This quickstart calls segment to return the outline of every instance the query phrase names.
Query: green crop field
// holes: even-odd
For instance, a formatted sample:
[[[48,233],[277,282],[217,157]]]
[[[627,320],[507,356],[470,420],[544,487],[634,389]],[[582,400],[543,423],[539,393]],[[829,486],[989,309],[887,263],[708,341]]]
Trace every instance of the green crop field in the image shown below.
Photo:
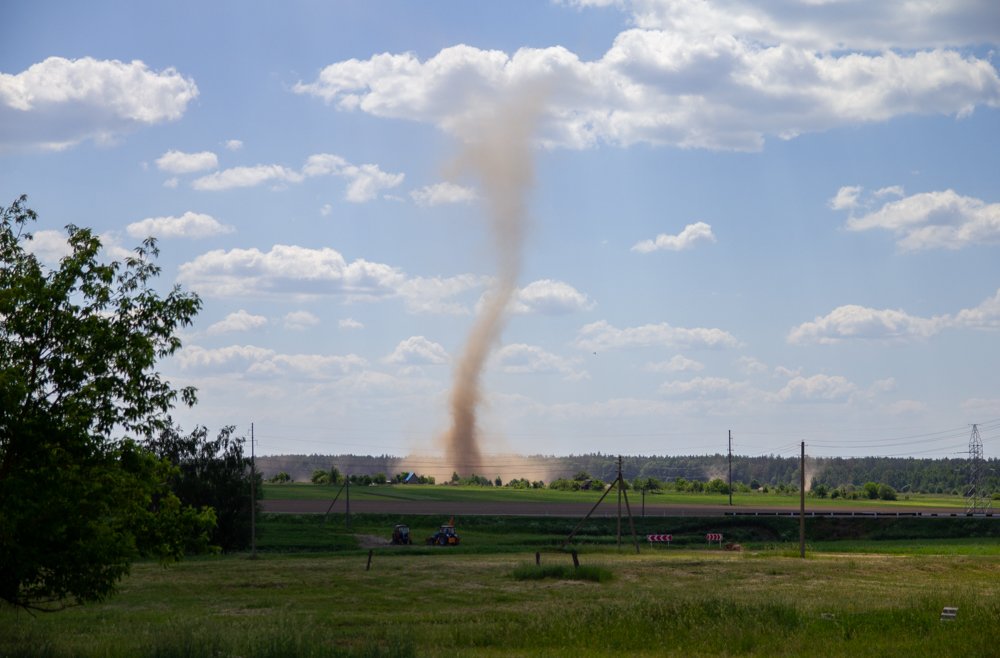
[[[117,595],[102,603],[35,615],[0,607],[0,656],[599,656],[610,655],[885,656],[994,656],[1000,631],[1000,522],[984,519],[810,520],[807,559],[798,558],[797,524],[785,518],[638,520],[640,533],[660,525],[676,534],[678,546],[617,546],[615,519],[588,520],[575,544],[582,570],[573,569],[571,555],[557,549],[575,519],[498,517],[457,518],[463,545],[453,548],[385,545],[395,518],[387,515],[356,515],[349,530],[343,517],[265,515],[260,521],[259,559],[238,555],[189,559],[166,568],[154,563],[137,563]],[[709,526],[744,544],[740,552],[706,545],[701,534]],[[409,517],[417,541],[440,521],[435,517]],[[943,606],[959,607],[956,621],[940,621]]]
[[[377,486],[351,486],[350,493],[352,500],[409,501],[543,503],[562,502],[596,502],[602,493],[597,491],[563,491],[544,489],[516,489],[504,487],[489,487],[430,485],[381,485]],[[851,508],[862,510],[878,507],[914,511],[926,508],[944,508],[964,510],[967,500],[961,496],[922,494],[902,495],[895,501],[858,499],[854,500],[807,497],[806,504],[809,509]],[[264,484],[264,500],[332,500],[340,490],[340,486],[288,483],[286,484]],[[649,492],[644,496],[648,505],[723,505],[728,503],[730,497],[714,493]],[[798,507],[799,494],[750,492],[733,494],[734,507]],[[627,493],[632,505],[640,504],[643,497],[640,491],[631,491]],[[608,500],[616,497],[615,492],[610,492]]]

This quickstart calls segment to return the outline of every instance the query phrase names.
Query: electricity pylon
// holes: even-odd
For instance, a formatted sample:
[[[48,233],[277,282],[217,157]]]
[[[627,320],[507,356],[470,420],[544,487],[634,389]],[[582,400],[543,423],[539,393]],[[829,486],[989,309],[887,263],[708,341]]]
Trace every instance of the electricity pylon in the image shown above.
[[[977,425],[973,423],[969,446],[969,487],[966,495],[968,499],[966,509],[967,513],[985,512],[991,509],[991,498],[985,487],[985,463],[983,457],[983,449],[982,442]]]

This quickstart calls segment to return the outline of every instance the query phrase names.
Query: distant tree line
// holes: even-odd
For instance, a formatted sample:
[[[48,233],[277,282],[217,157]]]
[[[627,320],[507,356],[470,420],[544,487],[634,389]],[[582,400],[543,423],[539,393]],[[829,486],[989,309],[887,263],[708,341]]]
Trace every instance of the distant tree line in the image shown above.
[[[964,494],[968,485],[969,467],[966,459],[894,458],[881,457],[807,458],[808,489],[832,497],[862,497],[867,483],[883,484],[900,494],[917,493]],[[622,459],[623,476],[630,483],[657,481],[662,489],[697,492],[708,491],[728,493],[728,456],[721,454],[693,456],[627,456]],[[566,456],[533,456],[528,459],[554,474],[550,482],[514,476],[505,483],[500,477],[454,473],[449,483],[479,486],[505,486],[519,488],[588,489],[601,487],[617,478],[618,456],[598,453]],[[258,458],[258,465],[268,478],[283,474],[293,481],[308,482],[320,471],[330,472],[330,464],[337,464],[339,472],[351,472],[352,483],[375,482],[380,474],[395,472],[406,465],[405,460],[394,456],[320,455],[284,455]],[[732,466],[733,490],[738,491],[798,491],[800,458],[773,456],[734,456]],[[1000,459],[989,459],[985,465],[987,476],[984,483],[988,491],[1000,492]],[[431,479],[424,475],[423,484]]]

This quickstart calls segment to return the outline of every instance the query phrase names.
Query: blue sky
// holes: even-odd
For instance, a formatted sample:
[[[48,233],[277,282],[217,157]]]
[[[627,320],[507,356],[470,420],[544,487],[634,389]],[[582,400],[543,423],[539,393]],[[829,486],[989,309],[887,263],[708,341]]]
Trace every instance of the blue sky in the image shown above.
[[[5,205],[24,192],[40,216],[33,248],[42,259],[59,259],[65,224],[89,226],[102,235],[109,257],[120,257],[150,233],[160,238],[163,286],[179,283],[203,296],[204,309],[176,355],[160,365],[173,383],[199,387],[200,404],[174,414],[182,427],[254,424],[260,453],[435,453],[450,425],[448,404],[457,358],[498,274],[482,182],[456,163],[456,154],[490,130],[488,116],[530,87],[546,89],[532,139],[521,264],[502,330],[482,373],[478,424],[483,452],[681,454],[723,452],[730,429],[739,454],[796,454],[799,440],[815,455],[958,456],[967,450],[971,424],[979,422],[986,456],[1000,456],[1000,80],[994,51],[1000,41],[1000,6],[990,0],[949,2],[584,0],[576,2],[309,2],[253,3],[9,2],[0,11],[9,29],[0,47],[0,192]]]

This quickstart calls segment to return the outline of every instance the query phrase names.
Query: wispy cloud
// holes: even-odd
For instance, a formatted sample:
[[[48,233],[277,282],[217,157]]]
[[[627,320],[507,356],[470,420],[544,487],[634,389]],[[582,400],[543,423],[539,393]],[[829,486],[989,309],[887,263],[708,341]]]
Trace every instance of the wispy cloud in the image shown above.
[[[603,320],[586,325],[580,329],[574,344],[581,349],[596,351],[613,349],[655,347],[722,348],[737,347],[740,343],[733,335],[726,331],[716,328],[692,328],[674,327],[666,323],[644,325],[636,327],[618,328]]]
[[[375,199],[382,191],[394,188],[401,184],[405,178],[404,174],[383,172],[376,164],[355,165],[334,154],[312,154],[299,171],[277,164],[260,164],[253,166],[239,166],[213,173],[197,179],[191,184],[194,189],[205,191],[222,191],[237,188],[252,187],[270,182],[278,184],[298,184],[309,178],[321,176],[334,176],[346,179],[345,200],[355,203],[363,203]]]
[[[448,182],[444,182],[427,186],[411,191],[410,196],[419,206],[433,207],[446,204],[467,203],[476,199],[477,195],[473,189]]]

